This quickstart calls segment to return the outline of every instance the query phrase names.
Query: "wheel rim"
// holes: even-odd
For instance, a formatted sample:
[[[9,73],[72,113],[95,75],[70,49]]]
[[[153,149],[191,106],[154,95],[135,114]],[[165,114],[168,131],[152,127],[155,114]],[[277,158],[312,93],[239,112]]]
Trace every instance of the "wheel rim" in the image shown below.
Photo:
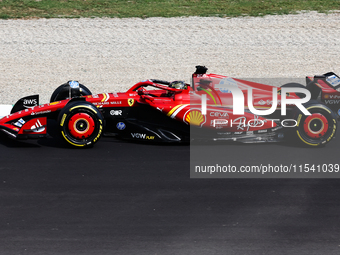
[[[307,136],[311,138],[319,138],[325,135],[328,129],[328,123],[327,118],[323,115],[319,113],[314,113],[306,118],[304,122],[304,130]]]
[[[84,139],[90,137],[93,133],[95,129],[95,123],[93,119],[89,114],[85,113],[80,113],[73,115],[70,119],[68,124],[68,128],[72,136],[77,139]]]

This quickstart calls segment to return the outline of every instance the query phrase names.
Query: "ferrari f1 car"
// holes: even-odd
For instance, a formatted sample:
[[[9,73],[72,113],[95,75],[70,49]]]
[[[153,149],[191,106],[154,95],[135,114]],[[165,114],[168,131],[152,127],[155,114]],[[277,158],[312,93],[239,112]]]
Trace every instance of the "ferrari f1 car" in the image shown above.
[[[310,146],[321,146],[331,141],[335,136],[337,125],[337,116],[334,111],[340,114],[340,78],[333,73],[328,73],[322,76],[308,77],[307,88],[310,92],[311,100],[303,93],[295,93],[301,85],[297,84],[286,84],[281,88],[214,74],[207,74],[205,66],[197,66],[190,85],[180,81],[170,82],[152,79],[140,82],[131,87],[128,91],[121,93],[105,93],[93,95],[89,89],[76,81],[70,81],[58,87],[51,96],[50,103],[39,105],[39,95],[23,97],[13,107],[11,114],[0,119],[0,130],[12,138],[18,139],[39,138],[47,136],[48,120],[54,120],[59,126],[61,137],[72,146],[81,147],[93,146],[102,135],[113,136],[124,139],[148,142],[186,143],[193,139],[205,139],[235,141],[247,143],[272,142],[281,141],[290,136],[299,141]],[[235,111],[235,105],[242,108],[243,112]],[[281,109],[285,107],[286,115],[281,114]],[[300,100],[303,104],[298,105],[296,100]]]

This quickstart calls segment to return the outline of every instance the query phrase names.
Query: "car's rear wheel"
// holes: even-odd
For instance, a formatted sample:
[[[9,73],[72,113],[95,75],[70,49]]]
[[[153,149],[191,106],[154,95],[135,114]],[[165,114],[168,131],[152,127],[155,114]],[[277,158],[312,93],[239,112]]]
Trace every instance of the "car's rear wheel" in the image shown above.
[[[91,91],[85,86],[74,81],[70,81],[61,85],[57,88],[55,90],[52,94],[50,100],[50,102],[60,101],[65,99],[77,97],[81,96],[92,95]]]
[[[103,130],[104,119],[101,113],[95,106],[88,102],[82,101],[77,101],[69,104],[65,106],[62,110],[59,115],[58,122],[60,126],[61,133],[65,140],[70,144],[77,147],[84,147],[93,146],[100,138],[102,134]]]
[[[337,128],[337,121],[335,113],[325,105],[314,101],[309,102],[304,105],[307,110],[312,114],[310,115],[305,115],[299,111],[297,111],[296,118],[297,125],[296,128],[296,134],[299,140],[305,144],[311,146],[315,147],[322,146],[329,142],[334,138]]]

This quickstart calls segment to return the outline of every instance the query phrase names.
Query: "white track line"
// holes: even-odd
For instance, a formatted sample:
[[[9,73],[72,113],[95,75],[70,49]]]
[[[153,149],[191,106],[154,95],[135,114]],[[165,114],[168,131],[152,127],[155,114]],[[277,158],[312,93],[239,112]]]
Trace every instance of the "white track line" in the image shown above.
[[[5,117],[3,116],[9,115],[12,108],[12,105],[0,105],[0,118]]]

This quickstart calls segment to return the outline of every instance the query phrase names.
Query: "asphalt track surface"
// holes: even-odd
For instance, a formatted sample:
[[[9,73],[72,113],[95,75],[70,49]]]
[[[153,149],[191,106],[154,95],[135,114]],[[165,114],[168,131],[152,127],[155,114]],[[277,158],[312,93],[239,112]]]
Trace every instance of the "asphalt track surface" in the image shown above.
[[[41,254],[46,255],[65,254],[139,254],[309,254],[339,254],[340,248],[339,231],[340,181],[335,179],[190,179],[189,167],[190,147],[139,144],[121,141],[106,137],[102,138],[93,149],[71,149],[57,139],[51,138],[25,142],[16,142],[0,136],[0,164],[0,254]],[[265,144],[231,145],[226,147],[226,156],[236,161],[264,162],[271,157],[276,163],[282,163],[280,155],[287,155],[307,161],[330,154],[337,157],[340,139],[334,139],[327,147],[319,149],[306,149],[283,144]],[[201,145],[209,151],[209,145]]]

